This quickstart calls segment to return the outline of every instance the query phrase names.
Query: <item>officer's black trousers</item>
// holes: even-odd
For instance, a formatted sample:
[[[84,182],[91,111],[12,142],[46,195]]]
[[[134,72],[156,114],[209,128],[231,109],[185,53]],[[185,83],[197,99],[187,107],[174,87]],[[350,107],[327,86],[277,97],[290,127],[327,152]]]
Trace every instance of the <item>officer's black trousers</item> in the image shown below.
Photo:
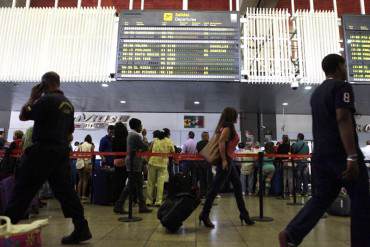
[[[14,191],[7,208],[5,214],[10,217],[13,223],[17,223],[25,214],[32,200],[44,183],[48,181],[53,191],[55,196],[61,204],[64,215],[67,218],[72,218],[74,222],[80,222],[84,220],[84,211],[79,199],[72,185],[70,177],[69,149],[66,145],[35,144],[27,149],[22,157],[20,167],[17,173]]]
[[[346,168],[345,161],[338,161],[334,159],[329,160],[314,160],[312,167],[313,179],[315,183],[315,190],[312,197],[301,210],[297,215],[289,224],[286,229],[290,239],[297,245],[301,243],[303,239],[312,229],[337,197],[342,187],[345,187],[351,199],[351,247],[370,247],[370,205],[369,180],[366,168],[363,162],[359,163],[360,174],[356,181],[347,182],[342,179],[342,173]]]

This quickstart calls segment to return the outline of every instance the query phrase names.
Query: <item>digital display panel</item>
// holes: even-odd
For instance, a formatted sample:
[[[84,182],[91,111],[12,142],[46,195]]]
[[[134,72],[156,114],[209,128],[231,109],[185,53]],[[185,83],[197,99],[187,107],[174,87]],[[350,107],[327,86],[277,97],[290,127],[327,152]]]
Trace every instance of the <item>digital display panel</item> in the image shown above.
[[[220,12],[208,11],[204,12],[186,11],[126,11],[120,13],[119,21],[116,78],[118,80],[158,80],[229,81],[240,81],[240,24],[238,12]]]
[[[370,16],[362,15],[363,16],[353,15],[344,15],[343,18],[344,35],[345,49],[346,60],[348,73],[348,81],[356,83],[370,83]]]

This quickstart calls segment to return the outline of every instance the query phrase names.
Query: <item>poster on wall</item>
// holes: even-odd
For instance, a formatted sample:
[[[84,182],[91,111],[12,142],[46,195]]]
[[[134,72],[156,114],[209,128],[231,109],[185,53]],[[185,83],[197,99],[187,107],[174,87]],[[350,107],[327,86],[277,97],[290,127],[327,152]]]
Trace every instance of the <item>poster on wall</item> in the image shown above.
[[[184,116],[184,128],[204,128],[204,116]]]

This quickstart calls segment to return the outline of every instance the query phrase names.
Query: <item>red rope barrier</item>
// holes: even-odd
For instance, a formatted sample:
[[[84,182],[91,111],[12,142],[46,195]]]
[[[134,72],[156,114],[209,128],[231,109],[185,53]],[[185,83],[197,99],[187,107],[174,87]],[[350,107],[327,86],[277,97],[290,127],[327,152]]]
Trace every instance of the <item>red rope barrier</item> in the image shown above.
[[[185,160],[205,160],[201,155],[197,154],[192,155],[190,154],[166,153],[139,152],[137,154],[138,157],[150,158],[148,157],[156,157],[173,158],[178,161]],[[74,159],[81,158],[89,158],[96,155],[103,156],[114,156],[123,157],[129,154],[126,152],[71,152],[70,158]],[[311,155],[283,154],[265,154],[264,156],[267,158],[296,159],[294,160],[306,159],[311,158]],[[258,159],[258,153],[234,153],[233,158],[251,158]],[[21,153],[17,152],[11,153],[11,157],[15,157],[17,158],[21,156]],[[0,157],[4,157],[5,152],[0,150]]]

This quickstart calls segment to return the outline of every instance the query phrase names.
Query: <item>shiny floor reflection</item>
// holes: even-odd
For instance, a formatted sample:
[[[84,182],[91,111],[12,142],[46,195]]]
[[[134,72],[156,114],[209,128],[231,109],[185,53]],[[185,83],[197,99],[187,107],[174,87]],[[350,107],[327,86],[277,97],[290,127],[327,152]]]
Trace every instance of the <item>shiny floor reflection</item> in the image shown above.
[[[235,200],[227,195],[223,195],[218,201],[218,205],[213,208],[211,216],[212,221],[216,224],[216,228],[211,230],[199,225],[197,218],[200,211],[200,207],[186,220],[180,231],[176,234],[168,234],[156,218],[156,211],[151,214],[139,215],[144,219],[140,222],[130,223],[123,223],[118,221],[118,216],[113,214],[111,207],[91,205],[85,205],[85,210],[94,238],[82,246],[91,247],[107,247],[111,246],[138,247],[142,246],[165,247],[169,246],[184,247],[203,247],[207,246],[224,247],[237,247],[241,246],[254,247],[278,247],[277,234],[299,210],[301,206],[287,206],[286,201],[269,198],[265,198],[265,215],[273,217],[275,221],[266,223],[258,223],[254,226],[241,226]],[[341,247],[350,246],[349,241],[349,218],[345,218],[329,216],[328,218],[322,219],[316,227],[305,240],[301,247]],[[64,219],[58,203],[52,199],[36,218],[50,217],[50,224],[43,231],[43,247],[49,247],[60,246],[60,238],[71,231],[73,227],[69,220]],[[246,197],[247,206],[252,216],[259,215],[258,197]],[[136,215],[138,208],[133,208]]]

